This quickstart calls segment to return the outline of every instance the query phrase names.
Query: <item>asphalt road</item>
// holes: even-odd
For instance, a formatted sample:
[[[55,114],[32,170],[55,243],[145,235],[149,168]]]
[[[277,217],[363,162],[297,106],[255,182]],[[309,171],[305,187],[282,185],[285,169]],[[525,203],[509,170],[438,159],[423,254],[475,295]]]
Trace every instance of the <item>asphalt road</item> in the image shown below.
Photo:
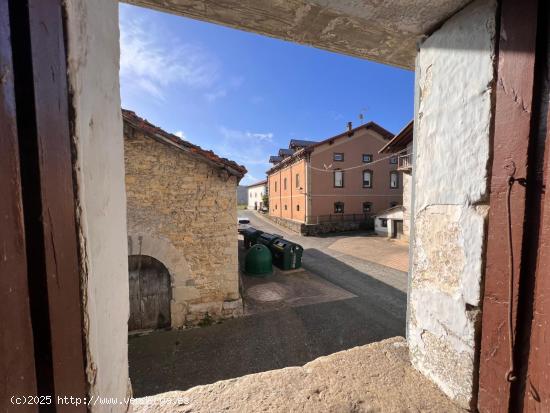
[[[277,310],[226,321],[212,326],[187,330],[159,331],[129,339],[129,352],[130,374],[135,396],[144,396],[172,390],[185,390],[193,386],[241,376],[247,374],[290,366],[302,365],[320,356],[391,337],[405,334],[406,293],[406,274],[399,271],[328,250],[328,246],[339,237],[302,237],[274,226],[250,212],[240,212],[250,218],[252,225],[267,232],[276,232],[304,246],[303,267],[320,277],[354,294],[353,298]]]

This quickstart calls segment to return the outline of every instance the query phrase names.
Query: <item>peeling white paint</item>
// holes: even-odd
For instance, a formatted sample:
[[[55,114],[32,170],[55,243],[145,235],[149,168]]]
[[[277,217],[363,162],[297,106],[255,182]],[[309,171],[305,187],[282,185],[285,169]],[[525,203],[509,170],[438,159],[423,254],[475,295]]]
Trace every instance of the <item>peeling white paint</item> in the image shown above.
[[[124,180],[124,161],[119,86],[118,2],[113,0],[73,0],[64,2],[68,51],[68,73],[71,102],[74,113],[72,128],[76,159],[75,168],[75,177],[77,189],[77,214],[82,267],[81,272],[89,396],[116,397],[121,400],[129,394],[127,347],[127,323],[129,311],[127,246],[126,233],[126,206]],[[89,407],[92,412],[126,411],[126,405],[98,405]]]
[[[493,112],[492,101],[494,90],[494,58],[496,1],[492,0],[477,0],[449,20],[421,45],[417,61],[418,84],[417,95],[418,102],[415,126],[414,217],[414,229],[409,302],[408,341],[413,365],[430,378],[449,396],[465,408],[470,408],[475,401],[476,341],[479,324],[487,213],[490,135]]]

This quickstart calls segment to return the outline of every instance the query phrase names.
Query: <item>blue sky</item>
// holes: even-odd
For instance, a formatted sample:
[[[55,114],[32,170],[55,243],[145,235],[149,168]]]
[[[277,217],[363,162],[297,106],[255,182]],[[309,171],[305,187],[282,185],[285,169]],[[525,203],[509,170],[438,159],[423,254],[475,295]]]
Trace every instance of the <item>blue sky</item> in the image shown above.
[[[120,4],[121,51],[121,89],[122,105],[160,127],[206,149],[245,165],[249,172],[241,184],[248,184],[264,178],[269,167],[268,158],[282,147],[287,147],[290,139],[320,140],[344,131],[348,121],[359,124],[359,114],[363,112],[366,121],[373,120],[392,132],[398,132],[413,116],[413,72],[245,32],[128,5]]]

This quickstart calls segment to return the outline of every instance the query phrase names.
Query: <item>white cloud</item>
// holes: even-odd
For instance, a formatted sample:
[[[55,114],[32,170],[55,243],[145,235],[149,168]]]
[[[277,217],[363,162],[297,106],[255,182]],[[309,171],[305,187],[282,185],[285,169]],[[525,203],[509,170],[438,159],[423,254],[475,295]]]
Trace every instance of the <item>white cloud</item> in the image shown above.
[[[178,131],[174,132],[174,135],[178,136],[181,139],[187,139],[186,136],[183,131],[179,130],[181,131]]]
[[[209,89],[215,85],[219,77],[219,64],[215,58],[199,47],[177,41],[177,37],[167,33],[162,33],[158,27],[142,19],[129,17],[126,13],[121,13],[120,24],[120,46],[121,50],[120,65],[120,74],[123,84],[140,89],[144,92],[148,93],[161,100],[165,98],[165,91],[174,86],[185,86],[200,89]]]
[[[273,139],[274,134],[270,132],[268,133],[254,133],[246,132],[246,135],[251,138],[257,140],[261,141],[272,142],[272,137]]]
[[[209,102],[213,102],[217,100],[226,96],[228,92],[224,89],[220,89],[215,91],[205,93],[205,99]]]

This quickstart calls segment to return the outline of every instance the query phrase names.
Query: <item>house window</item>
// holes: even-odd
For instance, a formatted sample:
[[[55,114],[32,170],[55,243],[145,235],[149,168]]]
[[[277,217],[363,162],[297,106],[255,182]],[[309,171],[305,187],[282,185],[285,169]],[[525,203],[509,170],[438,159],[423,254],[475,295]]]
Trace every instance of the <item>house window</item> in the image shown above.
[[[381,223],[381,226],[385,228],[387,228],[387,219],[383,218],[380,219]]]
[[[335,170],[334,173],[334,187],[339,188],[345,187],[344,186],[344,172],[341,170]]]
[[[300,211],[300,205],[296,205],[296,210],[299,211]]]
[[[287,206],[286,203],[284,207],[285,211],[287,210]]]
[[[287,188],[287,179],[285,176],[283,183],[283,189],[286,190]]]
[[[390,159],[390,164],[395,165],[397,164],[397,156],[392,156]]]
[[[295,177],[295,182],[296,188],[299,188],[300,186],[300,181],[299,174],[296,174]]]
[[[398,174],[396,171],[392,171],[390,174],[390,188],[394,189],[397,188],[398,188]]]
[[[333,160],[336,161],[344,161],[344,153],[334,153],[333,156]]]
[[[252,198],[252,193],[251,194],[250,192],[249,197]]]
[[[274,191],[277,192],[277,182],[275,182],[274,185]]]
[[[368,213],[372,212],[372,203],[370,202],[363,202],[363,213]]]
[[[344,203],[342,202],[335,202],[334,205],[334,213],[344,213]]]
[[[390,208],[396,207],[398,204],[398,203],[394,201],[395,202],[391,202],[390,204]]]
[[[364,170],[363,173],[363,187],[366,188],[372,188],[372,182],[373,172],[370,170]]]
[[[363,153],[362,158],[363,163],[368,163],[372,162],[372,154],[364,154]]]

